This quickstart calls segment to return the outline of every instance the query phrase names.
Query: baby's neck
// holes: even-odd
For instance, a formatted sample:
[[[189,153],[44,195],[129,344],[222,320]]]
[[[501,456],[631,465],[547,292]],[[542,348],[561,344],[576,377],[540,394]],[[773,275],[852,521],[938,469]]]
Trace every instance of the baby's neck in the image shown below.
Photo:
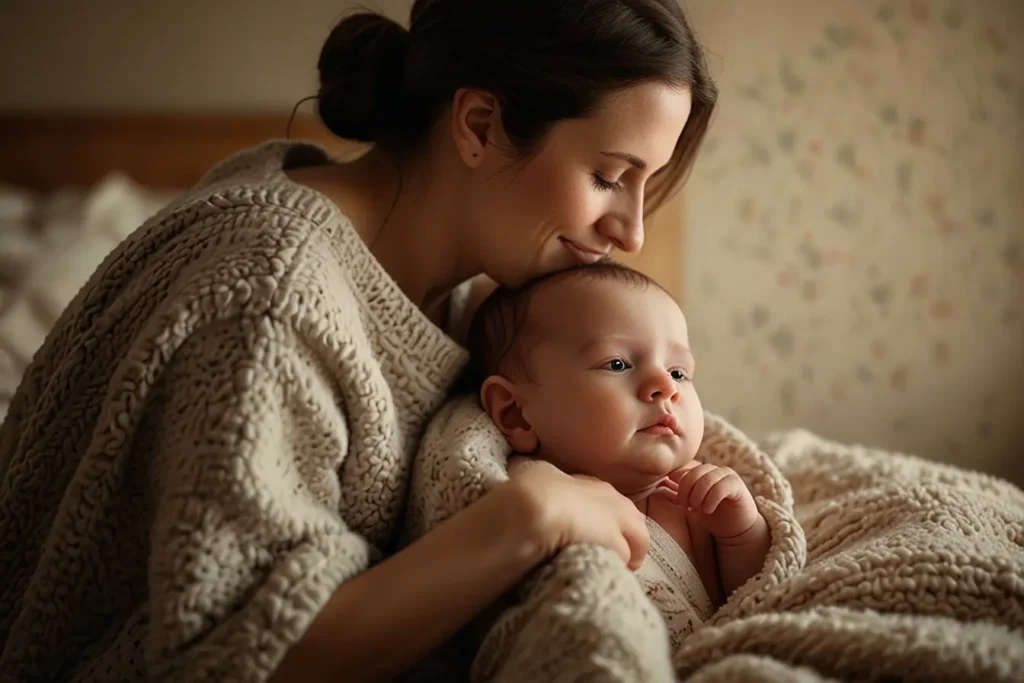
[[[637,507],[640,511],[645,512],[649,506],[649,499],[661,486],[660,481],[640,491],[633,493],[627,493],[623,492]]]

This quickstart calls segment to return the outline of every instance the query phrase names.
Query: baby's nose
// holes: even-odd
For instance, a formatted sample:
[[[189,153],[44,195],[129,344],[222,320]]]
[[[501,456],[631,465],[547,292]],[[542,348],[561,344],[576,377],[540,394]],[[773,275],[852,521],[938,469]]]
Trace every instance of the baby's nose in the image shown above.
[[[661,372],[654,375],[644,388],[643,392],[643,397],[647,400],[673,400],[678,393],[678,388],[674,379],[666,372]]]

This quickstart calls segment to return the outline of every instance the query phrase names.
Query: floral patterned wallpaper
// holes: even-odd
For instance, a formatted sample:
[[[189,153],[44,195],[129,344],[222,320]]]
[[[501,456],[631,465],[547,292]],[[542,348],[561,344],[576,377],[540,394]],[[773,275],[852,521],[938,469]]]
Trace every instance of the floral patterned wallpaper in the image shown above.
[[[901,450],[991,472],[1024,483],[1024,48],[1024,3],[1019,0],[858,0],[689,0],[684,3],[711,54],[711,65],[721,87],[721,109],[687,190],[687,312],[698,362],[697,381],[705,405],[757,436],[777,428],[801,426],[836,439]]]

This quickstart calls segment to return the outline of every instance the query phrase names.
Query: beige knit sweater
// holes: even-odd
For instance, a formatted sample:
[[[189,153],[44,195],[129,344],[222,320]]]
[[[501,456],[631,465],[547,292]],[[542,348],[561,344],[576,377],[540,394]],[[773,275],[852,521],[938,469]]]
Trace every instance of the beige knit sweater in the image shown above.
[[[464,363],[464,351],[422,315],[380,267],[346,219],[323,196],[288,181],[282,168],[324,160],[324,152],[312,146],[271,143],[228,160],[189,193],[143,226],[104,262],[57,324],[30,366],[0,432],[0,680],[77,680],[264,681],[338,585],[362,570],[391,545],[401,513],[413,454],[426,423]]]

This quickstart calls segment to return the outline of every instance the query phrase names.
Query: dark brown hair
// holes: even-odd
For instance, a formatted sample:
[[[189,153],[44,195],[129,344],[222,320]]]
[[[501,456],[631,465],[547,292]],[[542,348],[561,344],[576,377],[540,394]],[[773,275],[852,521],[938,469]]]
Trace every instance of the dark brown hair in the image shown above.
[[[471,322],[467,340],[470,362],[457,387],[458,392],[476,392],[487,377],[496,374],[515,374],[529,377],[529,368],[526,358],[527,341],[537,332],[529,326],[529,309],[533,296],[542,288],[576,277],[582,277],[605,281],[613,281],[624,286],[638,288],[656,287],[665,291],[655,280],[637,270],[610,260],[606,260],[590,265],[584,265],[539,276],[516,288],[499,287],[479,306]]]
[[[491,93],[499,102],[506,133],[524,155],[535,149],[555,121],[589,116],[607,94],[651,80],[692,91],[692,111],[668,165],[648,183],[644,212],[650,214],[684,183],[710,121],[718,93],[707,69],[704,54],[677,0],[416,0],[412,7],[409,30],[381,15],[362,11],[342,19],[327,38],[319,58],[318,112],[326,127],[339,137],[378,144],[400,157],[416,153],[429,137],[434,125],[460,87],[477,88]]]

